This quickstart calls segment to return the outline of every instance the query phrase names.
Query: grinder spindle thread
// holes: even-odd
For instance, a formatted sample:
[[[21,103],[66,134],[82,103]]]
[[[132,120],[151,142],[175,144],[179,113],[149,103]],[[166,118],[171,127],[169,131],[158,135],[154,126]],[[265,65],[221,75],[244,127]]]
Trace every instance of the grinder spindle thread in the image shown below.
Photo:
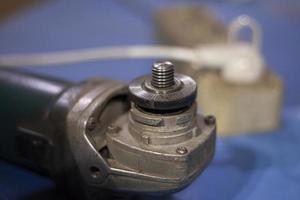
[[[173,64],[168,61],[163,62],[155,63],[152,68],[152,74],[150,75],[140,77],[132,81],[129,86],[129,90],[131,99],[134,104],[143,109],[147,109],[147,112],[152,112],[156,113],[162,111],[166,113],[170,113],[181,109],[190,107],[194,102],[196,97],[197,89],[195,81],[191,78],[185,75],[175,73],[175,68]]]
[[[162,89],[170,87],[174,85],[175,84],[174,79],[174,67],[172,63],[167,61],[166,62],[156,63],[153,65],[152,70],[152,77],[151,84],[156,88]]]

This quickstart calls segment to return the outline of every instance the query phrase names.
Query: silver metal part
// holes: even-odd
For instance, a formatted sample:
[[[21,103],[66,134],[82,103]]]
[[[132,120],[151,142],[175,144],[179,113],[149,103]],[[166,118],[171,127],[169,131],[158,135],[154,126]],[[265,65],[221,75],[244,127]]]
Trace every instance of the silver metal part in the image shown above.
[[[150,85],[156,90],[165,90],[163,93],[148,92],[157,95],[166,102],[169,97],[172,106],[166,111],[160,109],[156,110],[152,107],[143,106],[135,101],[127,102],[127,88],[118,82],[110,81],[105,81],[98,86],[94,87],[81,97],[69,113],[67,127],[69,144],[82,178],[87,185],[102,189],[156,193],[168,193],[177,191],[187,186],[203,171],[213,157],[215,144],[215,123],[207,124],[203,116],[197,114],[197,107],[193,97],[196,88],[195,83],[191,78],[181,75],[174,76],[170,67],[161,73],[155,73],[155,77],[149,76],[144,77],[146,81],[135,81],[134,85],[140,84],[140,88],[144,87],[145,82]],[[167,76],[164,83],[160,77]],[[175,83],[170,84],[173,76]],[[186,95],[191,103],[187,104]],[[174,89],[179,82],[179,89]]]
[[[170,62],[165,62],[161,63],[155,63],[152,68],[152,78],[151,83],[155,88],[159,88],[163,89],[164,88],[168,88],[174,85],[175,84],[174,77],[174,67],[172,63]]]
[[[8,133],[2,140],[15,149],[0,148],[0,155],[17,162],[25,164],[33,169],[41,170],[55,179],[57,186],[70,195],[69,199],[109,199],[109,195],[129,192],[166,194],[180,190],[192,182],[205,168],[213,157],[215,146],[216,126],[215,119],[197,114],[197,106],[195,102],[196,86],[194,81],[189,77],[178,74],[174,75],[174,69],[171,62],[156,63],[153,67],[153,73],[136,80],[129,86],[130,92],[127,85],[116,81],[100,79],[91,79],[78,84],[71,84],[60,81],[7,70],[0,70],[1,91],[4,95],[1,114],[2,125]],[[32,83],[43,83],[49,87],[36,89]],[[17,107],[13,102],[24,102]],[[150,104],[141,104],[141,98]],[[136,96],[129,101],[129,96]],[[52,86],[58,90],[53,92]],[[16,132],[8,132],[16,128]],[[30,102],[30,105],[22,106]],[[21,93],[25,96],[16,95]]]
[[[152,68],[152,76],[144,76],[136,79],[129,84],[129,89],[132,101],[137,105],[143,108],[157,110],[170,110],[179,109],[191,106],[195,100],[197,91],[197,87],[195,81],[191,78],[187,76],[179,74],[174,74],[174,67],[172,63],[168,62],[164,62],[160,63],[155,63]]]
[[[203,117],[196,115],[196,104],[189,109],[180,113],[168,115],[155,114],[143,112],[134,105],[132,105],[129,116],[125,115],[117,121],[117,124],[122,125],[121,132],[117,135],[109,135],[107,139],[111,152],[120,163],[137,172],[151,175],[157,183],[147,187],[147,191],[164,190],[175,190],[183,187],[190,183],[205,167],[212,158],[214,151],[214,147],[215,135],[214,136],[215,126],[206,126]],[[127,120],[130,124],[124,124]]]

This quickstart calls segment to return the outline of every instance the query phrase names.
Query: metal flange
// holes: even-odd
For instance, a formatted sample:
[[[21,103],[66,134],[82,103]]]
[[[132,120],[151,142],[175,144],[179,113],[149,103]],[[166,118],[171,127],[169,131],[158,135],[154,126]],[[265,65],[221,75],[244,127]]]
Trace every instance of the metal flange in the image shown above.
[[[158,111],[176,110],[191,106],[195,100],[197,93],[197,87],[195,81],[191,78],[187,76],[179,74],[174,74],[174,67],[172,63],[167,61],[168,62],[155,63],[152,68],[152,76],[148,75],[135,79],[129,86],[129,88],[131,99],[136,105],[142,108],[147,109]]]

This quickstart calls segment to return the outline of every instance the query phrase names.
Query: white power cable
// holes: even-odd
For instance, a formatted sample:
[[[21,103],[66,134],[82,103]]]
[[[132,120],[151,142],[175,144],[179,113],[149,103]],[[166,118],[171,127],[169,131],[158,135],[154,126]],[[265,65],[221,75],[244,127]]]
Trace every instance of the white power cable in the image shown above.
[[[75,50],[64,51],[60,51],[44,53],[22,54],[16,54],[0,55],[0,65],[5,66],[11,67],[22,66],[34,66],[51,65],[55,65],[75,63],[89,61],[120,59],[152,58],[171,59],[189,62],[197,63],[198,60],[197,55],[194,49],[182,47],[164,46],[148,46],[142,45],[140,46],[134,46],[112,47],[95,48]]]
[[[18,54],[0,55],[0,66],[12,67],[23,66],[33,66],[54,65],[75,63],[89,61],[93,61],[117,59],[130,59],[145,58],[168,59],[193,63],[192,67],[196,69],[201,67],[212,68],[219,68],[224,79],[231,82],[240,83],[249,83],[254,82],[261,77],[264,67],[264,60],[260,51],[261,35],[260,28],[254,20],[247,16],[243,15],[233,20],[229,27],[229,38],[228,43],[222,44],[216,44],[204,45],[194,48],[156,45],[152,46],[146,45],[96,48],[73,50],[43,53],[23,54]],[[242,28],[247,27],[251,29],[252,33],[252,42],[243,42],[239,41],[238,36]]]

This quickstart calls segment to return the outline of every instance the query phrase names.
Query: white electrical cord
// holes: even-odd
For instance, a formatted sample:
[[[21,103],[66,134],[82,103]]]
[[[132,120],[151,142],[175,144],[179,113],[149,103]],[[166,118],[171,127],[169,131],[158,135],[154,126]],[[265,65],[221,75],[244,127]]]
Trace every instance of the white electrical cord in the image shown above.
[[[166,46],[159,46],[140,45],[136,46],[110,47],[96,48],[82,49],[78,50],[60,51],[44,53],[22,54],[16,54],[0,55],[0,65],[9,67],[26,66],[58,65],[63,64],[102,60],[121,59],[153,58],[172,59],[181,61],[197,63],[198,61],[197,55],[195,50],[191,48],[180,47]]]
[[[203,45],[196,49],[199,51],[197,53],[199,61],[205,64],[209,67],[216,66],[221,69],[221,74],[224,79],[229,82],[237,83],[242,84],[246,84],[254,82],[258,80],[262,76],[265,66],[264,59],[260,51],[261,41],[261,30],[257,23],[252,19],[246,15],[242,15],[237,18],[230,23],[229,28],[229,34],[228,43],[224,44],[212,44],[204,46]],[[240,33],[243,28],[249,28],[252,33],[252,39],[250,42],[240,41],[239,37]]]
[[[220,68],[223,78],[228,81],[238,83],[250,83],[255,81],[260,78],[264,68],[264,61],[260,51],[261,35],[260,28],[254,20],[247,16],[243,15],[234,20],[229,27],[229,41],[225,44],[204,45],[194,48],[190,48],[171,46],[151,46],[147,45],[133,46],[113,47],[95,48],[75,50],[50,52],[46,53],[18,54],[0,55],[0,66],[12,67],[23,66],[32,66],[55,65],[75,63],[89,61],[120,59],[154,58],[159,59],[169,59],[193,63],[194,68],[204,67],[209,68]],[[241,29],[246,27],[250,28],[252,31],[252,42],[240,42],[238,38]]]

